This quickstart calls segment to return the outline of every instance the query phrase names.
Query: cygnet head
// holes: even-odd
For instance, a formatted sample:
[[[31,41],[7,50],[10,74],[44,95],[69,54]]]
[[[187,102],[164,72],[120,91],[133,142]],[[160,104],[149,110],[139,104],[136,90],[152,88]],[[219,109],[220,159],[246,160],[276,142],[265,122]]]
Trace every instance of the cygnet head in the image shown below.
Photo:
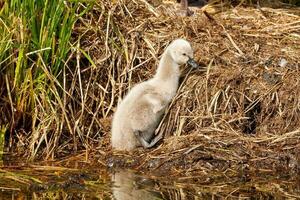
[[[193,50],[189,42],[183,39],[176,39],[169,45],[168,49],[169,53],[174,61],[179,65],[188,64],[192,66],[190,67],[197,68],[198,66],[198,65],[196,61],[194,59]]]

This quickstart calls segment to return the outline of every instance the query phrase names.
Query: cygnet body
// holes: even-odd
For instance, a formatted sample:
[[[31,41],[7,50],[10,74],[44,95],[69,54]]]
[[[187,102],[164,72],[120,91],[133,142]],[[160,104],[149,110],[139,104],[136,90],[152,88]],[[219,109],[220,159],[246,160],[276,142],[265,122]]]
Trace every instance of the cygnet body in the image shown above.
[[[166,49],[162,56],[156,73],[154,77],[133,87],[118,106],[113,118],[112,125],[112,135],[111,140],[113,149],[118,150],[125,150],[129,151],[134,149],[139,146],[143,146],[145,148],[149,148],[153,146],[158,142],[160,138],[156,137],[153,139],[155,131],[167,106],[175,95],[178,88],[180,73],[179,66],[183,64],[188,63],[194,67],[198,67],[196,63],[193,59],[193,51],[191,45],[185,39],[176,39]]]

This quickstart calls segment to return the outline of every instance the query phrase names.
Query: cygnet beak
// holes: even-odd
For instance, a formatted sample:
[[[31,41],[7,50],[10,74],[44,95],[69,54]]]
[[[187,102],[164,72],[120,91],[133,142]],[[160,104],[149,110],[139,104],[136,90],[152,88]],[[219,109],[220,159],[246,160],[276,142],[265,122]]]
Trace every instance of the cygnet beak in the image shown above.
[[[188,59],[187,64],[191,66],[193,68],[198,68],[199,65],[198,64],[193,58],[189,58],[189,61]]]

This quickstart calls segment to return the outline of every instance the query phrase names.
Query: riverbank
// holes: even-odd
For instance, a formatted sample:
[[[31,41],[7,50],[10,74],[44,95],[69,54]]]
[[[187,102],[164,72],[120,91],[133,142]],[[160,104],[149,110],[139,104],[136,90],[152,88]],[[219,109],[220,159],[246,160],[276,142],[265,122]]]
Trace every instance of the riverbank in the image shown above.
[[[49,47],[25,53],[32,66],[28,64],[17,89],[13,80],[1,76],[1,86],[7,95],[3,95],[1,100],[4,117],[2,116],[1,134],[9,135],[13,138],[7,146],[12,145],[11,150],[31,160],[57,160],[84,151],[82,160],[104,166],[129,167],[138,170],[175,175],[191,176],[200,172],[207,175],[216,170],[231,178],[236,175],[260,172],[286,172],[290,175],[299,173],[300,103],[299,59],[300,49],[299,8],[279,4],[278,8],[242,6],[232,8],[230,4],[210,6],[190,17],[179,17],[173,14],[172,3],[163,3],[140,1],[120,1],[104,2],[100,1],[91,7],[81,4],[76,4],[71,37],[68,48],[70,55],[59,61],[60,68],[53,69],[49,68],[58,56],[53,55],[46,65],[39,51],[48,51]],[[111,117],[115,110],[117,103],[133,85],[153,76],[160,56],[166,46],[174,39],[184,37],[191,42],[195,50],[195,57],[203,68],[193,71],[183,68],[182,84],[157,131],[165,136],[158,146],[149,150],[139,149],[131,154],[124,152],[112,152],[110,145],[110,133]],[[52,49],[58,50],[59,41],[53,31]],[[16,59],[3,62],[7,70]],[[38,76],[40,81],[30,81],[31,73]],[[13,49],[11,55],[20,55],[19,49]],[[10,77],[17,77],[13,72]],[[26,48],[32,45],[24,44]]]

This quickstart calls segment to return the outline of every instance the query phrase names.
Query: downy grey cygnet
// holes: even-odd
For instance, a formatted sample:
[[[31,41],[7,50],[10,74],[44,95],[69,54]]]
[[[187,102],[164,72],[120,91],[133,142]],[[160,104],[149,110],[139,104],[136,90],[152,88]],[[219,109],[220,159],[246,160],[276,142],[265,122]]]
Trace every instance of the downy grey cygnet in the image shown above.
[[[134,149],[139,146],[143,146],[145,148],[149,148],[155,145],[161,138],[157,136],[155,137],[155,131],[162,118],[164,111],[175,95],[179,84],[180,71],[179,67],[184,64],[188,64],[195,68],[199,66],[193,58],[193,50],[189,42],[183,39],[176,39],[165,50],[161,57],[157,71],[154,77],[133,87],[117,107],[117,109],[113,117],[112,126],[112,133],[111,142],[114,150],[125,150],[129,151]]]

